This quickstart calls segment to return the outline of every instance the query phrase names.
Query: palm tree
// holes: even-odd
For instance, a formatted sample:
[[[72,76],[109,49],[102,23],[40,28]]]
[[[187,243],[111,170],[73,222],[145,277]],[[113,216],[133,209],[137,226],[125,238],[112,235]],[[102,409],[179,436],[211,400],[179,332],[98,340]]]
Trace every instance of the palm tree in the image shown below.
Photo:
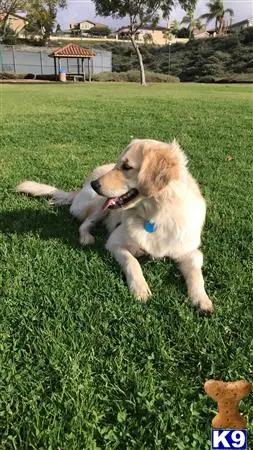
[[[202,19],[206,19],[206,23],[208,23],[213,20],[215,20],[215,29],[217,33],[221,33],[224,27],[225,21],[225,15],[228,14],[232,17],[234,16],[234,10],[230,8],[224,9],[224,5],[223,0],[210,0],[206,5],[209,10],[209,13],[204,14],[199,18]]]
[[[200,20],[201,19],[194,18],[194,11],[193,9],[189,9],[188,14],[182,18],[181,24],[185,24],[188,25],[189,35],[189,36],[191,40],[194,36],[193,33],[194,29],[202,30],[203,26]]]
[[[174,36],[173,33],[172,33],[170,28],[163,31],[163,36],[165,40],[165,42],[167,45],[169,41],[170,42],[172,39],[173,41]]]
[[[180,25],[179,21],[178,21],[175,19],[174,19],[171,24],[169,28],[170,28],[172,34],[177,35],[178,30],[179,32]]]

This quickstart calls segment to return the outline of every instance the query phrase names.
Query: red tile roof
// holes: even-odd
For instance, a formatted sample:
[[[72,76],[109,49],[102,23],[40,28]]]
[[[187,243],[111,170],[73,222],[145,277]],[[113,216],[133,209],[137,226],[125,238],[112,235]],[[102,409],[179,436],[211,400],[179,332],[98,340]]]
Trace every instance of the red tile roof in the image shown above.
[[[95,53],[90,50],[86,48],[81,47],[75,44],[71,43],[67,45],[54,51],[53,53],[48,56],[52,57],[79,58],[90,58],[95,56]]]

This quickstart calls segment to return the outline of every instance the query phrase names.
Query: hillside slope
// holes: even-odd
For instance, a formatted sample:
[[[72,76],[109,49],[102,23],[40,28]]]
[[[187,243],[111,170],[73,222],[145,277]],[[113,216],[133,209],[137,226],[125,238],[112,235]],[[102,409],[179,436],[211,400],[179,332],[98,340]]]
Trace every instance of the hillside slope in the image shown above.
[[[141,47],[146,70],[174,75],[179,77],[181,81],[216,81],[223,78],[238,80],[253,81],[253,28],[249,28],[240,33],[222,37],[210,38],[192,41],[185,44],[177,44],[160,47],[150,45],[146,45]],[[138,62],[134,50],[131,45],[118,43],[105,43],[98,46],[101,48],[112,51],[113,55],[113,71],[120,72],[138,68]],[[170,53],[170,68],[169,65],[169,51]]]

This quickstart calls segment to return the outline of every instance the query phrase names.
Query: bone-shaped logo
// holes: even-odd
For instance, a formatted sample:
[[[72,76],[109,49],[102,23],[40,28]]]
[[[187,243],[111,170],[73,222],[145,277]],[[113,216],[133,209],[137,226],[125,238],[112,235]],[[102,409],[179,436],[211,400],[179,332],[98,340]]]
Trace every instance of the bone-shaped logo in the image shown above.
[[[204,389],[207,394],[218,403],[218,414],[212,419],[212,427],[216,428],[242,429],[247,427],[247,420],[243,417],[241,415],[239,411],[239,402],[250,393],[252,386],[248,381],[244,380],[233,382],[225,382],[214,380],[208,380],[204,385]]]

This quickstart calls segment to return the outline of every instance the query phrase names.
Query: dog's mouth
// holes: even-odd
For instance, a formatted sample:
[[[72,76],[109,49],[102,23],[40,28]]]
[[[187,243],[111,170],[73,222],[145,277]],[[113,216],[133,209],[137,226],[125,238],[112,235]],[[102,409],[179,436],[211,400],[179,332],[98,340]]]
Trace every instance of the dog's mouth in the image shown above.
[[[139,192],[137,189],[133,188],[126,193],[121,196],[108,198],[105,202],[103,206],[103,211],[105,211],[108,209],[115,209],[122,208],[138,196]]]

